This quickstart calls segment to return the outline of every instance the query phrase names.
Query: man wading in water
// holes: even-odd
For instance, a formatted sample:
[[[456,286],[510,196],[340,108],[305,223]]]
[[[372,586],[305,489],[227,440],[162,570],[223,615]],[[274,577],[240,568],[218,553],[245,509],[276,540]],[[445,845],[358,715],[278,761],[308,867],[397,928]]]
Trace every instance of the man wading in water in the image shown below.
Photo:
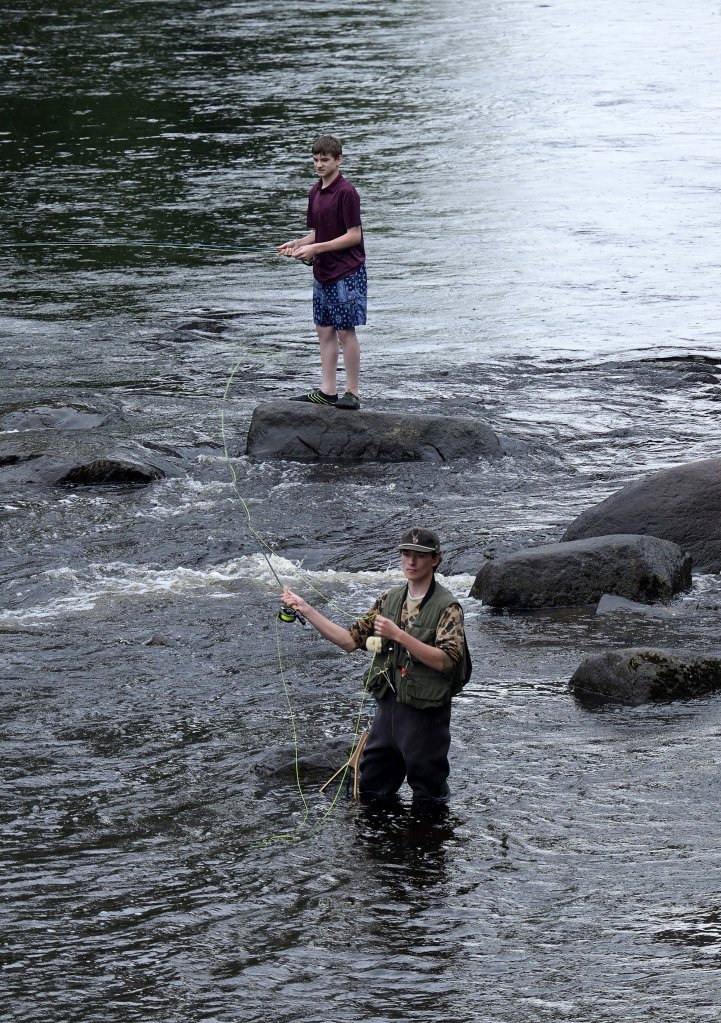
[[[435,580],[435,571],[442,559],[438,534],[426,528],[413,528],[404,533],[400,542],[401,566],[407,582],[382,593],[368,612],[346,629],[330,620],[289,589],[282,591],[283,603],[298,610],[321,635],[348,652],[365,647],[367,639],[374,635],[382,639],[382,648],[377,660],[382,666],[376,670],[368,687],[378,703],[360,763],[360,794],[368,800],[392,800],[406,777],[413,792],[413,804],[420,809],[443,806],[449,802],[450,792],[448,787],[451,701],[471,677],[471,663],[464,631],[462,608],[451,592]]]

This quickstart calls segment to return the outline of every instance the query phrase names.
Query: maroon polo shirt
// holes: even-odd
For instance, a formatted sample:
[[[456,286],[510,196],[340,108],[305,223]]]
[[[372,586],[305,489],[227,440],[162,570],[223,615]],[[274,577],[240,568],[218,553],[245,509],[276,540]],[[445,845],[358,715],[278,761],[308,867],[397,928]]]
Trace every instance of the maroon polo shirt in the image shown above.
[[[344,234],[351,228],[361,226],[360,197],[354,186],[340,173],[327,188],[322,189],[320,178],[310,191],[308,203],[307,226],[315,230],[315,242],[329,241]],[[365,252],[362,238],[360,243],[341,251],[321,253],[316,257],[313,267],[314,276],[322,284],[331,284],[357,270],[365,262]]]

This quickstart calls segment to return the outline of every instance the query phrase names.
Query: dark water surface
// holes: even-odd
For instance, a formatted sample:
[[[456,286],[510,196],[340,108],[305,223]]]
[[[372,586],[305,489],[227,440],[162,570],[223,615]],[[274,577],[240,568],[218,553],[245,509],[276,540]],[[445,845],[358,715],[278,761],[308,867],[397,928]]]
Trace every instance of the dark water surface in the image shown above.
[[[608,0],[297,3],[96,2],[10,5],[1,15],[0,224],[0,647],[3,1017],[9,1021],[401,1021],[595,1023],[716,1019],[721,988],[721,859],[717,842],[721,699],[588,713],[568,698],[567,681],[586,652],[643,643],[718,649],[719,577],[696,575],[692,592],[648,614],[595,614],[593,610],[497,616],[465,596],[485,556],[558,539],[571,518],[629,481],[666,466],[718,454],[721,435],[719,311],[719,4]],[[272,564],[285,583],[333,597],[338,621],[362,611],[398,575],[394,545],[409,519],[435,525],[446,539],[445,581],[463,600],[476,673],[455,708],[451,819],[440,825],[414,819],[406,802],[395,816],[379,819],[317,787],[339,765],[366,710],[361,698],[365,655],[347,657],[301,626],[276,626],[278,584],[249,532],[224,452],[224,439],[253,523],[277,551]],[[346,174],[361,190],[370,276],[370,323],[362,332],[364,405],[477,415],[524,446],[500,463],[342,467],[250,463],[242,453],[253,405],[318,382],[307,269],[276,257],[272,246],[303,230],[311,137],[327,129],[346,139]],[[165,461],[172,473],[149,487],[58,488],[23,482],[21,457],[143,451]],[[297,733],[303,796],[293,777],[293,728]]]

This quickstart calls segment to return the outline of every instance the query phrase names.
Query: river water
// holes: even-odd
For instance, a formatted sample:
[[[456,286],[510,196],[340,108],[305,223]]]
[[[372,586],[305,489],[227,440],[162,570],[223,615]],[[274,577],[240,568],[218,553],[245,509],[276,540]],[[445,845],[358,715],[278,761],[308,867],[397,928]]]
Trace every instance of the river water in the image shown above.
[[[571,701],[566,683],[585,653],[631,643],[716,648],[721,590],[717,576],[695,575],[693,591],[647,614],[596,614],[594,608],[523,615],[494,614],[466,596],[483,558],[555,539],[578,513],[628,482],[665,466],[717,455],[721,437],[719,287],[719,5],[708,0],[550,0],[238,2],[47,2],[3,11],[0,177],[3,192],[0,303],[1,532],[2,978],[7,1021],[335,1021],[595,1022],[715,1020],[721,987],[721,860],[717,843],[720,699],[590,713]],[[463,599],[475,672],[454,710],[451,817],[441,824],[415,819],[407,803],[385,818],[317,788],[341,762],[368,709],[361,695],[366,655],[346,656],[300,625],[276,624],[278,585],[247,526],[247,518],[274,549],[274,571],[313,600],[329,595],[338,621],[362,612],[399,573],[394,546],[409,521],[434,525],[445,539],[444,581]],[[501,462],[347,467],[250,463],[243,452],[253,405],[318,383],[307,269],[278,258],[272,246],[303,231],[312,137],[325,130],[345,138],[345,172],[361,191],[370,283],[369,324],[361,333],[365,407],[476,415],[521,445]],[[17,455],[129,450],[157,453],[174,471],[153,485],[64,489],[21,480]],[[27,429],[17,411],[77,409],[85,429]]]

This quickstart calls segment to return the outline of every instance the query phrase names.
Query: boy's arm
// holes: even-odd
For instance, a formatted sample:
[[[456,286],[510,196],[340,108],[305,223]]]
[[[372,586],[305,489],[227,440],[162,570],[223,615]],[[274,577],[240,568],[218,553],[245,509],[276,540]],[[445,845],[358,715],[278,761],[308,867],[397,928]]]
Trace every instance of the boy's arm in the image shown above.
[[[300,259],[309,258],[325,252],[340,251],[361,243],[362,239],[362,230],[360,225],[349,229],[343,234],[331,240],[317,243],[303,239],[301,245],[292,250],[292,255]]]
[[[399,644],[407,649],[411,656],[428,666],[443,673],[450,673],[463,654],[463,612],[459,605],[450,605],[443,613],[439,620],[436,633],[436,645],[426,644],[401,629],[391,620],[379,615],[375,621],[375,633]]]
[[[325,638],[347,652],[357,649],[356,643],[347,629],[333,622],[292,591],[285,589],[280,597],[284,604],[299,611],[308,622]]]
[[[282,254],[288,256],[295,255],[296,250],[300,247],[309,245],[313,243],[315,239],[315,229],[311,229],[306,235],[301,238],[292,240],[277,246],[277,251]]]

